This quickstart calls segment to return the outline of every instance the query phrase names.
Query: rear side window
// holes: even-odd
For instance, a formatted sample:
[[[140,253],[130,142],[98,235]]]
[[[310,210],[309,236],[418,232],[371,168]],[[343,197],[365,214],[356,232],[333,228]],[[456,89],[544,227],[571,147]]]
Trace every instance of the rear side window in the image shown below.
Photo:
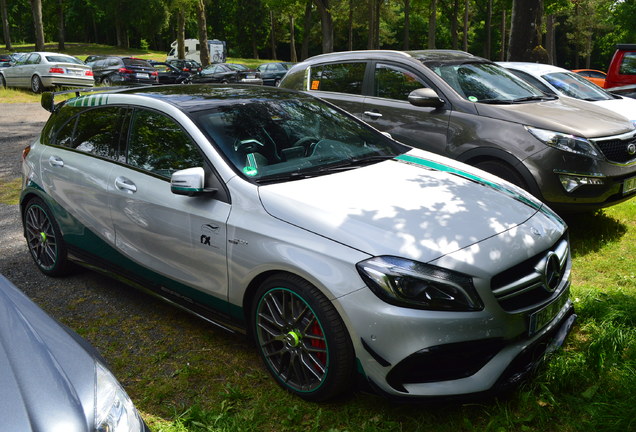
[[[121,127],[121,123],[125,110],[120,107],[103,107],[85,111],[74,117],[68,122],[56,133],[55,145],[71,148],[97,156],[115,160],[118,160]]]
[[[362,95],[362,86],[366,65],[365,61],[364,62],[351,63],[331,64],[315,66],[311,67],[310,76],[310,90],[315,90],[335,92],[359,95]]]
[[[636,52],[626,52],[620,65],[619,74],[624,75],[636,75]]]
[[[379,97],[398,100],[408,100],[408,95],[414,90],[428,87],[425,83],[412,72],[398,66],[382,64],[377,64],[374,72],[375,78],[375,95]]]
[[[138,109],[134,112],[129,136],[127,162],[131,166],[168,178],[176,171],[181,169],[204,166],[204,160],[197,146],[183,129],[172,119],[160,113],[147,110]]]

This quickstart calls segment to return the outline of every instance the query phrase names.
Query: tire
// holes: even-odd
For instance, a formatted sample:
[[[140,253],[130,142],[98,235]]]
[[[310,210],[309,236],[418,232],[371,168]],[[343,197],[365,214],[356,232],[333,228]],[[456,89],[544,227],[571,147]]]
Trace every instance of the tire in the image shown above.
[[[4,76],[0,74],[0,89],[4,89],[7,88],[6,82]]]
[[[345,325],[330,301],[316,288],[306,281],[293,275],[281,274],[267,279],[258,289],[252,309],[252,330],[262,359],[271,374],[284,389],[309,401],[322,401],[334,398],[352,388],[354,368],[354,357],[353,348]]]
[[[104,77],[102,80],[102,84],[107,87],[109,87],[113,86],[111,79],[108,77]]]
[[[43,90],[43,85],[41,80],[39,76],[35,75],[33,75],[31,79],[31,88],[32,92],[37,94],[42,92]]]
[[[510,182],[523,189],[528,190],[527,184],[520,174],[508,164],[504,162],[496,160],[486,160],[474,164],[474,166]]]
[[[279,87],[281,80],[279,79],[275,79],[273,86],[275,87]]]
[[[24,210],[23,219],[23,224],[25,228],[25,234],[29,251],[35,263],[41,272],[49,276],[62,276],[69,273],[71,269],[71,265],[67,258],[67,248],[56,220],[52,217],[51,212],[47,205],[39,198],[33,198],[27,204]]]

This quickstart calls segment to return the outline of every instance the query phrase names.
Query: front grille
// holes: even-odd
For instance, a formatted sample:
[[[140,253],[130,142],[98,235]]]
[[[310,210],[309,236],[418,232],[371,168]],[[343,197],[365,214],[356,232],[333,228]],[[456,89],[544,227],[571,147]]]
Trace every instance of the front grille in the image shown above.
[[[563,278],[567,276],[567,270],[569,255],[569,242],[566,234],[549,249],[506,270],[494,276],[491,282],[492,292],[502,308],[509,312],[527,310],[543,304],[555,295],[555,291],[560,287]]]
[[[633,135],[625,139],[617,138],[605,140],[600,139],[594,141],[608,161],[622,164],[636,161],[636,139]]]

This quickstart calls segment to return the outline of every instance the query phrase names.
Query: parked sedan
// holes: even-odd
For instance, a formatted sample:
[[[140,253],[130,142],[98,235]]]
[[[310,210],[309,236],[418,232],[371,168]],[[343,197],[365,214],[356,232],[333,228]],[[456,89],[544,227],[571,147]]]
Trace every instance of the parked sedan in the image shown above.
[[[39,93],[45,89],[56,86],[75,87],[91,87],[95,84],[91,68],[75,57],[64,54],[45,52],[32,52],[22,56],[12,67],[0,69],[0,87],[14,87],[29,88],[35,93]]]
[[[109,56],[95,61],[92,66],[96,83],[107,86],[127,84],[155,84],[159,83],[158,76],[158,71],[146,60],[129,57],[121,57]]]
[[[259,65],[256,69],[260,72],[262,80],[264,85],[278,86],[281,80],[293,64],[286,62],[272,62]]]
[[[39,139],[23,152],[23,188],[20,201],[27,245],[34,261],[42,273],[56,277],[68,272],[71,260],[147,289],[234,332],[252,335],[266,367],[282,388],[311,401],[332,399],[361,382],[381,393],[398,398],[457,395],[499,391],[520,381],[548,352],[562,344],[575,319],[569,295],[571,260],[566,223],[546,206],[518,187],[468,165],[403,145],[334,106],[304,93],[267,86],[228,85],[178,85],[133,88],[115,92],[82,95],[55,106],[49,93],[42,104],[53,111]]]
[[[245,67],[243,68],[233,64],[220,63],[218,64],[213,64],[206,67],[200,72],[191,77],[193,83],[232,83],[255,84],[262,84],[260,73]]]
[[[630,98],[615,95],[592,83],[573,71],[546,64],[523,62],[498,62],[521,78],[541,89],[544,93],[561,97],[572,98],[588,102],[592,105],[605,108],[624,116],[636,125],[636,100]]]
[[[602,88],[605,88],[606,73],[601,71],[590,69],[579,69],[571,71],[578,74],[586,79]]]
[[[189,83],[190,81],[191,74],[183,71],[168,63],[164,62],[159,62],[151,61],[150,64],[157,70],[158,74],[158,79],[160,84],[176,84]]]
[[[0,409],[0,431],[36,432],[43,431],[85,432],[101,431],[124,432],[139,432],[148,430],[127,394],[108,369],[99,353],[81,337],[46,314],[3,276],[0,274],[0,382],[2,386]]]
[[[194,74],[199,72],[203,69],[200,63],[194,60],[188,60],[174,59],[172,60],[167,60],[166,62],[176,67],[184,72],[189,72],[187,73]]]

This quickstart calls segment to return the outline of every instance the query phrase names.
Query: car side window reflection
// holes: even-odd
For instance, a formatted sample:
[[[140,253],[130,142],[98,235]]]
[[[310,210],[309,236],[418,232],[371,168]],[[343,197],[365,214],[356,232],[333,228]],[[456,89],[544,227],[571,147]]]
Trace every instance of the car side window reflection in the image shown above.
[[[121,120],[124,113],[124,109],[120,107],[106,107],[85,111],[64,125],[58,132],[56,138],[56,145],[72,148],[101,157],[117,160],[119,153],[119,144],[120,138]]]
[[[362,95],[362,85],[367,62],[330,64],[311,67],[310,90],[315,90]]]
[[[145,170],[164,177],[169,178],[173,172],[181,169],[204,166],[204,159],[197,146],[173,119],[153,111],[137,109],[133,115],[127,153],[127,163],[134,167]]]
[[[375,95],[378,97],[408,101],[408,95],[414,90],[428,87],[425,83],[412,72],[396,66],[383,64],[377,64],[375,71]]]

